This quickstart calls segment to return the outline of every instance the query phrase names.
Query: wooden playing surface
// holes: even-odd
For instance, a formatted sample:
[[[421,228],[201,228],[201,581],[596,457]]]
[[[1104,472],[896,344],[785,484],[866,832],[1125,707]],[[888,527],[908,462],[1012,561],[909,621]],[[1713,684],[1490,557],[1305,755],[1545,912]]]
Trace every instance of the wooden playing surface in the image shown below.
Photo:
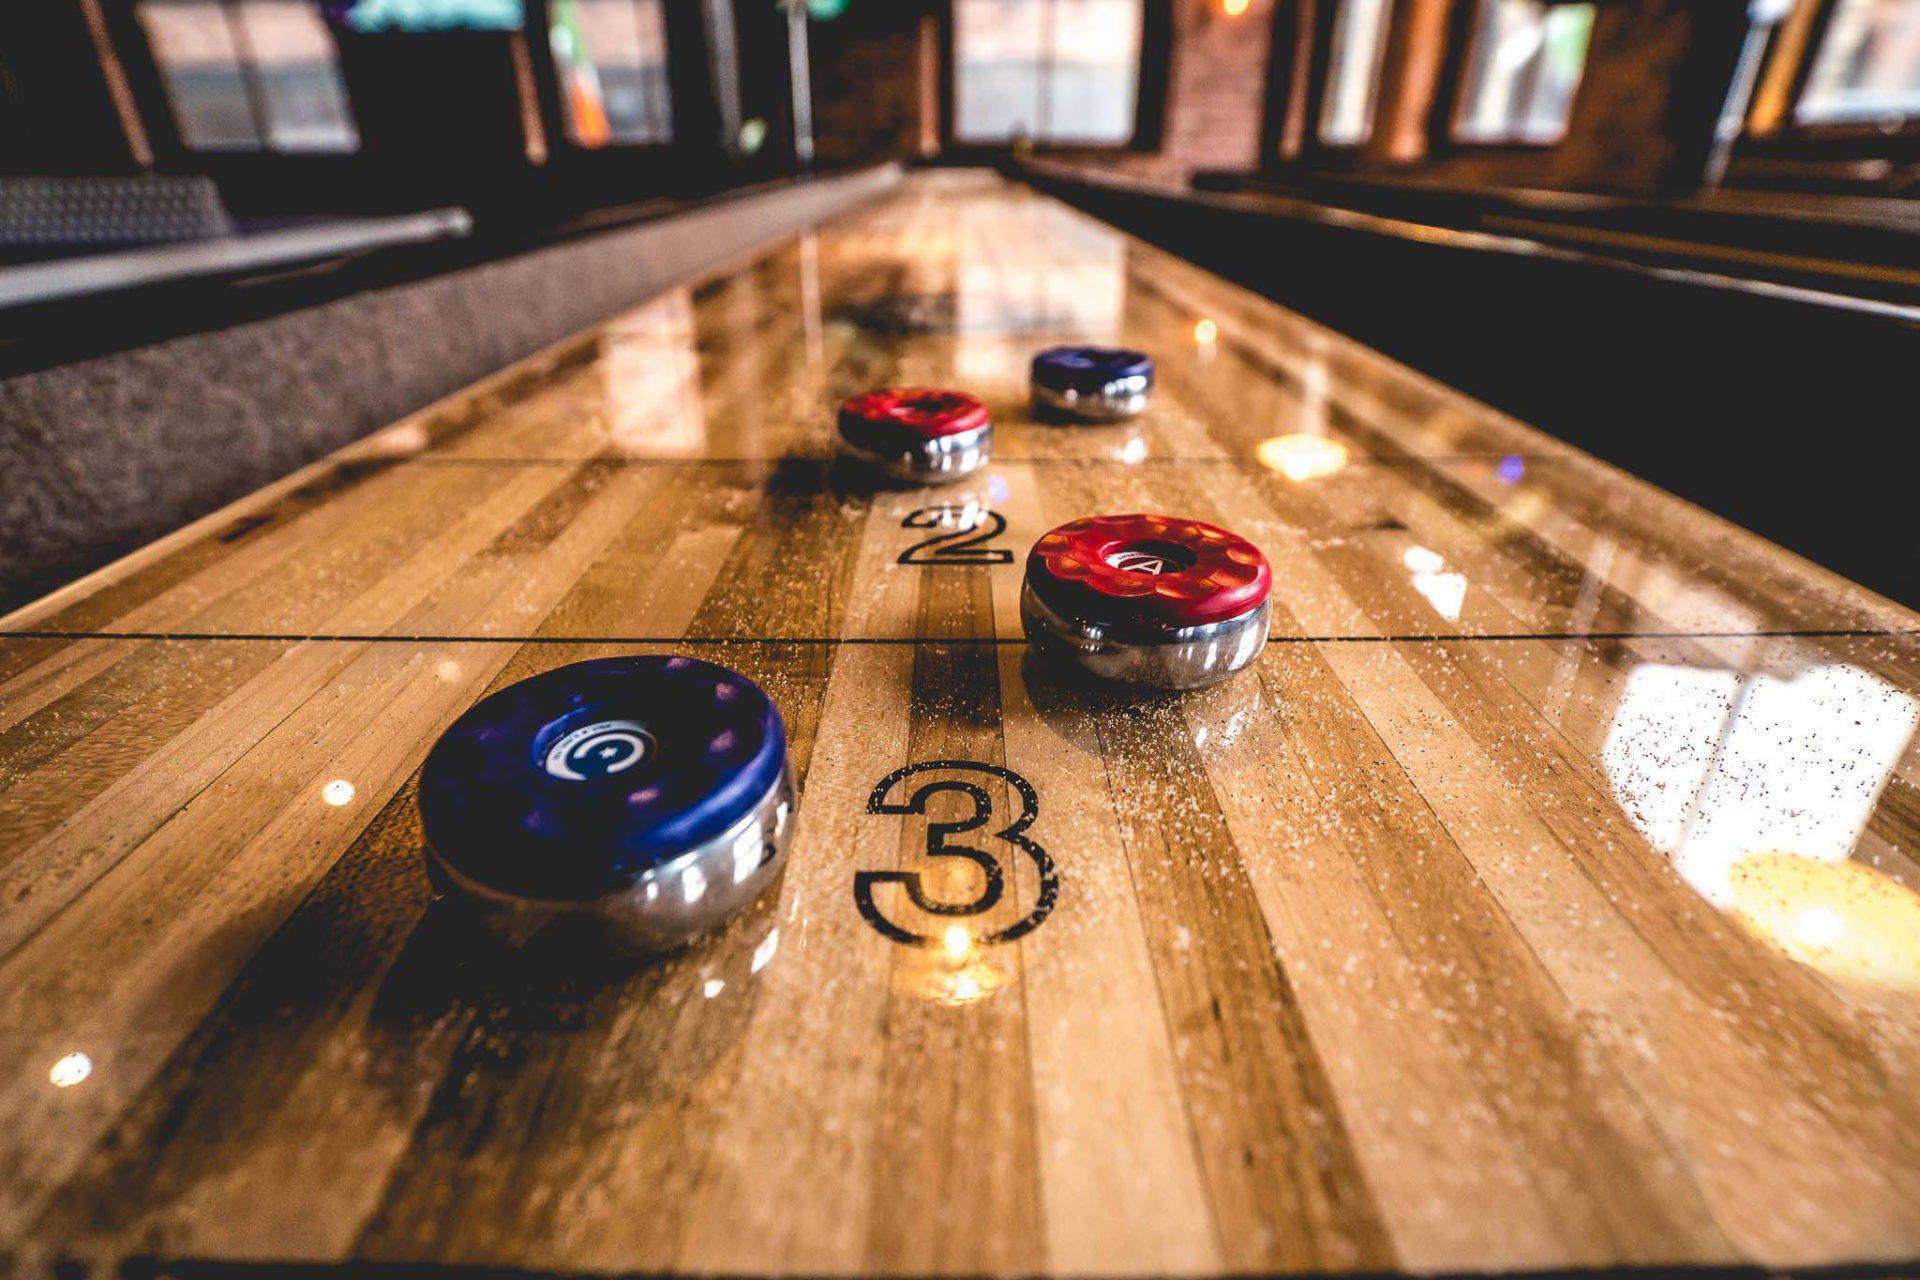
[[[977,174],[935,173],[798,241],[636,308],[1,621],[0,662],[0,1241],[17,1259],[417,1260],[573,1271],[1136,1273],[1892,1261],[1920,1254],[1920,618],[1289,313],[1028,191]],[[490,945],[427,890],[413,778],[436,733],[491,688],[590,656],[693,651],[761,681],[786,715],[804,799],[784,881],[730,930],[662,963],[620,966],[542,939],[521,953]],[[1045,528],[1083,514],[1134,509],[1198,517],[1250,536],[1274,565],[1274,640],[1253,670],[1200,694],[1126,698],[1066,684],[1026,655],[1015,606],[1025,550]],[[972,390],[996,416],[995,465],[958,487],[879,491],[833,457],[832,408],[856,390],[928,382]],[[1131,426],[1035,424],[1023,406],[1030,353],[1062,340],[1121,341],[1158,358],[1155,406]],[[985,913],[930,916],[875,871],[919,872],[926,895],[965,904],[982,888],[972,861],[927,856],[929,819],[957,822],[972,802],[947,788],[919,815],[869,812],[944,779],[983,787],[995,811],[955,840],[995,859],[1009,892]],[[1770,467],[1735,423],[1703,421],[1735,466]]]

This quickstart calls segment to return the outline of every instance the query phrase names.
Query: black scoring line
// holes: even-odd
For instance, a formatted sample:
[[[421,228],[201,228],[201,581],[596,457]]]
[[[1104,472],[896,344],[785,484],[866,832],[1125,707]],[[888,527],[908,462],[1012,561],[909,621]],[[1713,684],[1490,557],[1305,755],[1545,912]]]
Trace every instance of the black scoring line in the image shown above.
[[[756,456],[684,458],[583,455],[539,456],[445,456],[425,455],[392,459],[403,464],[429,466],[519,467],[597,465],[611,466],[677,468],[771,466],[786,462],[829,463],[837,457],[832,451],[818,453]],[[1229,455],[1177,456],[1156,455],[1132,461],[1100,456],[1041,456],[996,458],[992,465],[1009,466],[1039,465],[1139,467],[1177,465],[1259,465],[1257,458]],[[1435,455],[1412,455],[1400,458],[1361,455],[1348,457],[1344,467],[1408,468],[1421,465],[1503,461],[1512,458],[1529,465],[1561,463],[1567,460],[1559,455],[1521,452],[1466,452]]]
[[[1016,646],[1028,643],[1024,637],[910,637],[539,635],[461,635],[457,634],[90,631],[23,629],[0,631],[0,640],[91,640],[124,641],[463,644],[605,644],[715,646],[733,645],[802,646],[940,646],[963,645]],[[1893,638],[1920,635],[1920,627],[1907,628],[1764,629],[1720,631],[1614,631],[1478,633],[1412,633],[1373,635],[1269,635],[1270,644],[1337,644],[1661,640],[1696,640],[1774,638]]]

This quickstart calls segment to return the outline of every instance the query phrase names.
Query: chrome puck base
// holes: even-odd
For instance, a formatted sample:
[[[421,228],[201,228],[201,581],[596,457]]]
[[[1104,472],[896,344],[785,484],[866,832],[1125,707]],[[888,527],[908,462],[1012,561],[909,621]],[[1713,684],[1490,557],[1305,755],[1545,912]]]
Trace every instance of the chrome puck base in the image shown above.
[[[1146,376],[1130,376],[1111,381],[1098,391],[1082,391],[1070,388],[1055,388],[1036,382],[1031,387],[1034,406],[1039,411],[1090,421],[1113,422],[1135,417],[1146,409],[1149,403],[1151,383]]]
[[[842,447],[850,455],[878,469],[891,479],[907,483],[928,484],[946,484],[956,482],[981,470],[990,462],[992,449],[992,427],[990,423],[971,430],[944,436],[927,437],[910,441],[903,437],[897,450],[884,451],[842,439]]]
[[[429,843],[426,849],[429,870],[436,887],[472,909],[488,929],[517,946],[556,923],[602,934],[621,951],[656,952],[679,948],[726,924],[753,902],[779,876],[795,824],[794,789],[790,762],[757,806],[726,832],[644,872],[619,890],[592,898],[563,901],[523,897],[493,888],[458,871]]]
[[[1047,659],[1073,665],[1099,679],[1123,684],[1177,690],[1197,689],[1216,684],[1250,664],[1262,652],[1269,630],[1271,606],[1267,600],[1241,616],[1211,623],[1170,630],[1111,627],[1062,616],[1045,603],[1029,583],[1023,586],[1020,604],[1023,628],[1032,647]]]

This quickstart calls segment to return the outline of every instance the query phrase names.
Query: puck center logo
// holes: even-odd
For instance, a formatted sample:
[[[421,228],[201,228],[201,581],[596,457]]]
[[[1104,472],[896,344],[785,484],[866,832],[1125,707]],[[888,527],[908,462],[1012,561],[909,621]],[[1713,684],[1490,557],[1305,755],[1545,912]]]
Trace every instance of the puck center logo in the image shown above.
[[[1103,558],[1108,566],[1122,571],[1157,576],[1178,573],[1193,567],[1198,559],[1188,550],[1173,543],[1137,543],[1109,551]]]
[[[566,780],[581,781],[615,775],[633,768],[652,754],[656,745],[652,736],[638,723],[625,720],[607,720],[581,726],[561,736],[547,748],[541,763],[548,775]]]

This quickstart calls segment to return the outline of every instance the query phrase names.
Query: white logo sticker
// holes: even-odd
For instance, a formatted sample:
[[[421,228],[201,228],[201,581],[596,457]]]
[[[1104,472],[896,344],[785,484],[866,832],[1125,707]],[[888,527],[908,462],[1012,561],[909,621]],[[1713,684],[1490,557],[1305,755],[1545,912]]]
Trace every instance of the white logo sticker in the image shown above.
[[[651,754],[655,744],[650,734],[638,723],[622,720],[611,720],[589,724],[568,732],[549,746],[542,765],[551,776],[568,780],[585,780],[621,773],[635,766]]]
[[[1176,567],[1164,556],[1158,553],[1146,551],[1130,550],[1116,553],[1106,558],[1111,567],[1125,571],[1153,575],[1161,575],[1174,572]]]

